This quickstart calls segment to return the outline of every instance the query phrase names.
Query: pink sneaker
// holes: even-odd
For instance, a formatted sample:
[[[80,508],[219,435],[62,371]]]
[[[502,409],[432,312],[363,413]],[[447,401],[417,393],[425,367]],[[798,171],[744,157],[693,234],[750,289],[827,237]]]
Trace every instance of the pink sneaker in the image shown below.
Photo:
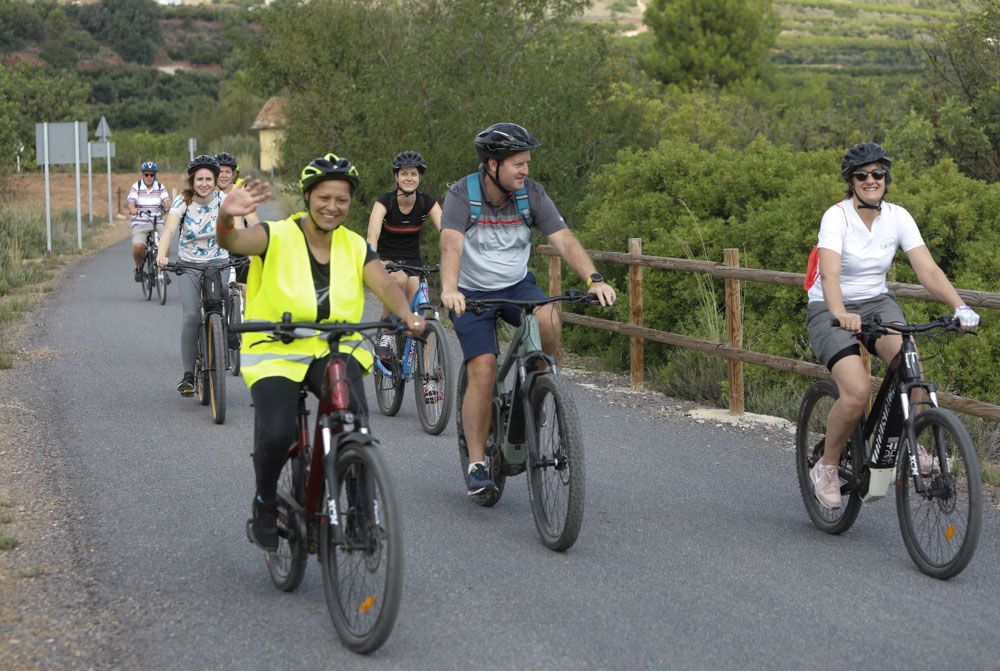
[[[940,473],[939,461],[936,456],[932,457],[925,447],[918,443],[917,446],[917,453],[920,472],[923,477]]]
[[[842,498],[840,490],[841,485],[837,466],[828,466],[818,461],[810,472],[810,478],[814,486],[816,498],[826,508],[833,510],[842,507]]]

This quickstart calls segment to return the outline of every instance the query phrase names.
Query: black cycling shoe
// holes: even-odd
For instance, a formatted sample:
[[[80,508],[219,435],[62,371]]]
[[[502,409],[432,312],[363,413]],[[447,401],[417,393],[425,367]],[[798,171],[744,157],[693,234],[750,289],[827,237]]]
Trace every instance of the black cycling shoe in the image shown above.
[[[177,390],[182,396],[187,397],[193,396],[195,391],[194,376],[192,372],[185,372],[180,383],[177,386]]]
[[[138,267],[134,269],[134,278],[135,282],[140,283],[143,281],[143,273],[142,269]]]
[[[279,537],[277,525],[277,506],[275,501],[267,502],[262,500],[259,496],[255,496],[252,507],[252,519],[247,521],[246,530],[248,540],[267,552],[273,552],[277,550],[279,542]]]

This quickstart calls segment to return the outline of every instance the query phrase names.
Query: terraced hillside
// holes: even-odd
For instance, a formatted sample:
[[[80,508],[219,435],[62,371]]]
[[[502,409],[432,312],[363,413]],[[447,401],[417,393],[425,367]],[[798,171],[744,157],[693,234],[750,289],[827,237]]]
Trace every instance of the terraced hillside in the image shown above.
[[[858,74],[897,74],[918,68],[920,61],[920,42],[926,39],[935,27],[958,17],[961,7],[974,8],[975,3],[952,0],[896,0],[891,4],[868,3],[845,0],[781,0],[773,3],[781,18],[782,29],[777,41],[774,57],[776,63],[787,66],[801,66],[832,71],[846,70]]]

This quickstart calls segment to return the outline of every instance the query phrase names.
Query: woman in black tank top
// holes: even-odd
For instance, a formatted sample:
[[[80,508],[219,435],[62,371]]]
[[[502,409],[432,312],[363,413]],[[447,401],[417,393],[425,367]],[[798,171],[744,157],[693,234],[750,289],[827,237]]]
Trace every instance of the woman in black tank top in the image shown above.
[[[441,208],[434,198],[417,190],[427,166],[419,153],[411,151],[403,151],[394,158],[392,165],[396,189],[381,195],[374,205],[369,220],[367,240],[370,246],[377,251],[383,262],[396,262],[414,265],[423,265],[420,250],[420,235],[428,219],[440,233]],[[400,271],[390,274],[411,301],[417,290],[419,281],[415,275]]]

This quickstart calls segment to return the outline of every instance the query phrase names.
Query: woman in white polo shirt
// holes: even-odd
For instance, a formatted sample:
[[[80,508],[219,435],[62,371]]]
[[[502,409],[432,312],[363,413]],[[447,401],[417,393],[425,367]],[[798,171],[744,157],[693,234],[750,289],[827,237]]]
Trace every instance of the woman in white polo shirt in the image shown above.
[[[862,319],[880,318],[882,322],[905,321],[904,315],[887,286],[886,275],[898,248],[903,249],[921,284],[937,299],[953,308],[963,327],[976,326],[980,317],[963,302],[944,273],[933,259],[911,215],[902,207],[884,201],[888,185],[892,183],[891,160],[877,143],[868,142],[855,145],[848,149],[841,162],[841,173],[847,184],[847,198],[826,211],[822,219],[818,239],[819,273],[808,292],[808,333],[811,346],[818,360],[827,366],[838,388],[839,396],[828,414],[824,453],[810,473],[819,503],[832,510],[843,505],[837,468],[845,442],[861,415],[870,395],[869,379],[861,359],[859,343],[852,333],[859,331]],[[888,363],[894,358],[903,343],[900,335],[887,335],[865,343],[865,347]],[[934,462],[927,453],[918,454],[921,468],[929,470]],[[831,326],[834,319],[839,320],[839,327]]]

